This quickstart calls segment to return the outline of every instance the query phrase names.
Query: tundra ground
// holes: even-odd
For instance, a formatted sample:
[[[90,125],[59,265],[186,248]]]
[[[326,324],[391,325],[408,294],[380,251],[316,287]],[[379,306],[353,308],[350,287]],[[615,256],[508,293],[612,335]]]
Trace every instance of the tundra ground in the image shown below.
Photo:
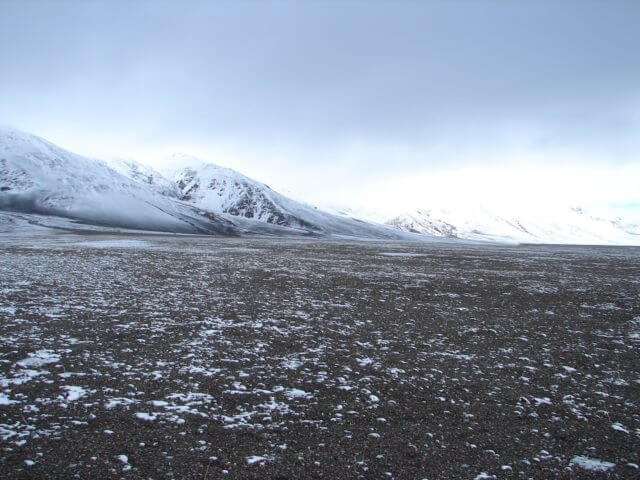
[[[59,234],[0,238],[0,470],[3,478],[347,479],[638,478],[640,461],[640,248],[622,248],[413,244],[279,239]]]

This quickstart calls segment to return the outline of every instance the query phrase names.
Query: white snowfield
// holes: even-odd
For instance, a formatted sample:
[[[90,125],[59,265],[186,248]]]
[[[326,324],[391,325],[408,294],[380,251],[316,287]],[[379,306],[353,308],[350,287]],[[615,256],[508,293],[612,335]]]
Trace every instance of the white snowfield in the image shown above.
[[[640,225],[626,223],[620,218],[607,218],[590,214],[579,208],[558,208],[543,213],[501,212],[491,211],[485,208],[474,206],[468,206],[463,209],[452,210],[440,209],[419,209],[383,220],[385,223],[406,231],[429,235],[462,238],[471,240],[528,243],[579,244],[594,245],[603,244],[618,245],[640,245]]]
[[[477,204],[443,208],[419,208],[407,211],[395,211],[389,208],[382,210],[373,210],[369,208],[340,208],[333,205],[328,209],[338,215],[343,215],[386,224],[403,231],[438,237],[463,239],[473,241],[517,244],[521,243],[542,244],[605,245],[640,245],[640,224],[629,222],[621,218],[604,213],[594,214],[580,207],[560,206],[541,206],[535,211],[526,211],[514,206],[505,205],[497,206],[483,206],[478,202]]]
[[[108,162],[85,158],[62,149],[38,137],[11,128],[0,128],[0,231],[28,230],[33,233],[53,228],[92,230],[110,228],[164,232],[234,235],[249,234],[330,236],[341,238],[378,239],[396,239],[422,241],[457,239],[506,243],[527,243],[640,245],[640,225],[630,224],[622,219],[591,215],[578,208],[555,209],[541,214],[524,213],[516,210],[499,211],[468,204],[462,209],[427,208],[403,212],[321,209],[287,197],[233,170],[208,163],[187,155],[174,155],[169,161],[174,167],[162,173],[132,160],[113,159]]]

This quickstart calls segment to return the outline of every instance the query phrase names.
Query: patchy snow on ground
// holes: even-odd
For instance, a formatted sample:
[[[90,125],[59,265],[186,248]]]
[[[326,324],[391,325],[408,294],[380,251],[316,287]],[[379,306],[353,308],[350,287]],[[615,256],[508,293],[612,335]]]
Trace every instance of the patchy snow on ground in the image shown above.
[[[82,387],[66,385],[61,387],[65,391],[65,395],[63,398],[63,400],[70,402],[76,401],[88,394],[88,391]]]
[[[262,463],[270,461],[275,461],[276,457],[271,455],[263,456],[255,455],[250,456],[246,457],[247,464],[251,465],[256,464]]]
[[[30,237],[28,242],[15,236],[0,238],[0,468],[8,478],[161,478],[169,471],[177,478],[294,478],[299,471],[311,477],[368,478],[626,478],[636,475],[640,457],[639,344],[632,335],[640,328],[640,251],[632,248],[438,246],[267,238],[109,236],[92,233]],[[86,242],[108,242],[110,248],[83,248]],[[404,257],[380,255],[389,251],[413,254]],[[139,241],[144,247],[118,248]]]
[[[28,354],[28,357],[16,363],[21,367],[40,367],[48,364],[57,362],[61,359],[60,355],[53,351],[48,349],[44,349]]]
[[[72,243],[71,245],[80,247],[91,248],[111,249],[118,248],[146,248],[150,246],[150,242],[146,241],[137,240],[115,239],[113,240],[85,241]]]

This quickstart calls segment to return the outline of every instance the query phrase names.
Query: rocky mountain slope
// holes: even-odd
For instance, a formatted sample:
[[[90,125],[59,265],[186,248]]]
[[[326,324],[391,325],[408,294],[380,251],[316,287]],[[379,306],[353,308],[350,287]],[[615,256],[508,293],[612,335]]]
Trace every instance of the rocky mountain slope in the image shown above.
[[[320,232],[327,228],[327,224],[337,227],[339,223],[346,223],[354,221],[336,217],[313,207],[290,199],[274,191],[265,184],[251,179],[231,169],[201,162],[191,157],[186,157],[181,167],[167,173],[168,177],[178,186],[182,200],[204,209],[286,227],[302,228]]]

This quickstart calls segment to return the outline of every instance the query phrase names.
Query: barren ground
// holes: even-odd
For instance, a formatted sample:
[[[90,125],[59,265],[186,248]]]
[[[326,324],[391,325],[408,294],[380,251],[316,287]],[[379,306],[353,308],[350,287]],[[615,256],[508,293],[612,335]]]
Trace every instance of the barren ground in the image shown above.
[[[342,478],[448,479],[515,478],[640,478],[640,248],[462,246],[277,239],[58,234],[26,238],[4,236],[0,241],[0,470],[2,478],[251,478],[255,479]]]

